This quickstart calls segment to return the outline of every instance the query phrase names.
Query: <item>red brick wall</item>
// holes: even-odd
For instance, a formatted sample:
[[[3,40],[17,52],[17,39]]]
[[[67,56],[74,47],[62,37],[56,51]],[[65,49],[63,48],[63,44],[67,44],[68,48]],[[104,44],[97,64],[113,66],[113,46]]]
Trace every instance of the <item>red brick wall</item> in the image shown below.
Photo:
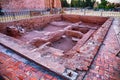
[[[9,26],[15,26],[13,25],[21,26],[27,30],[28,31],[30,31],[34,29],[39,29],[43,27],[50,22],[54,20],[61,20],[61,15],[52,15],[50,16],[43,16],[35,18],[25,19],[11,22],[1,23],[0,24],[0,32],[5,33],[6,31],[6,27]]]
[[[24,4],[26,8],[35,9],[40,9],[43,8],[41,9],[45,8],[45,1],[43,0],[24,0]]]
[[[22,4],[24,4],[24,1],[22,0],[10,0],[12,1],[8,0],[7,1],[9,2],[3,1],[2,4],[2,8],[5,10],[15,10],[24,9],[26,7]]]
[[[3,9],[11,10],[15,10],[26,9],[34,9],[45,8],[45,5],[44,0],[6,0],[9,2],[3,1],[2,4]]]
[[[53,2],[53,0],[46,0],[45,1],[46,8],[53,8],[51,7],[57,8],[61,8],[61,1],[59,0],[54,0],[55,1]],[[52,7],[52,3],[55,3],[54,4]]]
[[[83,21],[81,22],[91,23],[100,24],[100,25],[104,24],[104,23],[108,18],[107,17],[103,17],[93,16],[83,16],[77,15],[73,15],[69,14],[71,15],[65,14],[61,17],[64,19],[72,22],[76,22]]]
[[[81,21],[90,23],[94,23],[103,25],[108,18],[106,17],[102,17],[88,16],[73,15],[69,15],[65,14],[67,15],[62,15],[62,18],[61,15],[57,14],[59,15],[44,16],[39,17],[35,18],[25,19],[11,22],[1,23],[0,24],[0,28],[1,26],[0,31],[1,32],[5,32],[5,30],[6,26],[10,26],[17,25],[21,26],[27,30],[28,31],[30,31],[34,29],[41,29],[39,28],[43,27],[50,22],[54,20],[63,20],[61,19],[73,22],[77,22]]]
[[[1,1],[2,3],[2,8],[5,10],[19,10],[23,9],[21,10],[26,9],[38,9],[51,8],[52,5],[51,4],[53,0],[50,0],[50,3],[49,0],[5,0]],[[54,0],[54,7],[57,8],[61,8],[61,4],[60,0]]]

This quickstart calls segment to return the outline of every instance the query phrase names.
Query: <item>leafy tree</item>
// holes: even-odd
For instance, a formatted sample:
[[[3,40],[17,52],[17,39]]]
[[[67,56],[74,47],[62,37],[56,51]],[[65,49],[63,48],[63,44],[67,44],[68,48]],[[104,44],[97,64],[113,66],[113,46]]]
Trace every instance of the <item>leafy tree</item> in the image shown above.
[[[106,7],[108,2],[105,0],[101,0],[101,2],[98,7],[100,8],[98,9],[105,9],[105,7]]]
[[[105,8],[105,10],[113,10],[115,7],[115,5],[110,3],[109,2]]]
[[[66,0],[61,0],[62,7],[69,7],[69,5]]]
[[[86,7],[92,7],[92,3],[91,0],[86,0]]]
[[[101,2],[98,6],[99,9],[109,10],[113,10],[115,7],[115,5],[105,0],[101,0]]]
[[[72,0],[71,5],[71,7],[83,7],[81,8],[89,7],[93,8],[93,6],[96,0]],[[64,7],[69,7],[69,6],[66,1],[67,0],[61,0],[63,8]]]
[[[79,3],[79,7],[84,8],[86,7],[86,1],[84,0],[79,0],[78,5]]]
[[[79,0],[72,0],[71,5],[73,7],[80,7],[79,4]]]

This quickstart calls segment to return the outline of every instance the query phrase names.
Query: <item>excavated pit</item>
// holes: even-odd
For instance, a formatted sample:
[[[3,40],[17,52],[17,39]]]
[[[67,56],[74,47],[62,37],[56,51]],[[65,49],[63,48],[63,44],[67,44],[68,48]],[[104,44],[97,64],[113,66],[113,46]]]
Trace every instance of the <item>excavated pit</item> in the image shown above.
[[[91,44],[91,48],[94,45],[98,47],[100,45],[95,45],[88,42],[93,41],[95,34],[102,34],[98,32],[101,28],[105,29],[107,25],[109,27],[112,20],[106,17],[98,17],[92,16],[94,17],[89,16],[69,15],[63,14],[65,15],[56,15],[46,16],[28,19],[10,22],[2,23],[0,23],[1,29],[0,27],[1,37],[1,41],[0,43],[19,53],[21,55],[25,57],[27,57],[38,64],[39,64],[53,71],[62,75],[67,68],[68,68],[74,71],[74,70],[79,69],[77,70],[82,70],[84,71],[89,69],[85,68],[91,65],[90,64],[92,61],[93,57],[90,57],[92,58],[88,60],[89,64],[87,66],[84,62],[84,59],[82,56],[87,53]],[[94,39],[97,40],[102,41],[103,38]],[[5,39],[3,42],[2,39]],[[86,52],[83,50],[86,49]],[[86,57],[85,59],[87,59],[87,55]],[[16,46],[17,44],[17,47],[13,47]],[[11,42],[11,43],[9,42],[10,40]],[[5,43],[8,42],[8,44]],[[88,47],[85,46],[88,45]],[[60,70],[57,69],[61,68],[60,69]],[[92,55],[93,56],[96,54]],[[29,48],[30,46],[30,50]]]
[[[67,26],[71,24],[71,22],[67,21],[54,21],[52,22],[51,22],[43,28],[40,30],[45,31],[53,32],[52,31],[62,30]]]
[[[63,50],[65,52],[69,51],[71,49],[75,46],[77,42],[73,41],[72,38],[73,37],[64,36],[62,37],[58,40],[52,43],[51,44],[50,46],[57,49]]]

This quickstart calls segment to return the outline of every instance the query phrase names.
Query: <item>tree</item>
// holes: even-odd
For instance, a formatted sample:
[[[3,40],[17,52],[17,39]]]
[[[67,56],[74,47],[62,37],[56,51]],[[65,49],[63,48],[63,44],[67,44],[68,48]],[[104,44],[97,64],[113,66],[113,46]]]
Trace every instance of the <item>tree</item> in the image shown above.
[[[105,9],[105,7],[106,7],[108,2],[105,0],[101,0],[101,2],[98,7],[100,8],[98,9]]]
[[[72,0],[71,5],[73,7],[80,7],[79,4],[79,0]]]
[[[71,5],[71,7],[83,7],[81,8],[89,7],[93,8],[93,6],[96,0],[72,0]],[[69,7],[69,6],[66,1],[67,0],[61,0],[63,7]]]
[[[99,3],[97,2],[95,2],[93,6],[93,7],[95,10],[99,8],[98,7]]]
[[[69,7],[69,5],[66,0],[61,0],[62,6],[63,7]]]

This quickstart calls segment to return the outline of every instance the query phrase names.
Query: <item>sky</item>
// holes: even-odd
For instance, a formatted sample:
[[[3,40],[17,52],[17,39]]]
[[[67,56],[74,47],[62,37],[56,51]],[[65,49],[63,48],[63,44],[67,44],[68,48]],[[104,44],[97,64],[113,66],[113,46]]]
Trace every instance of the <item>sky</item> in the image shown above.
[[[120,0],[107,0],[107,1],[116,3],[120,3]],[[95,0],[98,1],[102,1],[100,0]]]

